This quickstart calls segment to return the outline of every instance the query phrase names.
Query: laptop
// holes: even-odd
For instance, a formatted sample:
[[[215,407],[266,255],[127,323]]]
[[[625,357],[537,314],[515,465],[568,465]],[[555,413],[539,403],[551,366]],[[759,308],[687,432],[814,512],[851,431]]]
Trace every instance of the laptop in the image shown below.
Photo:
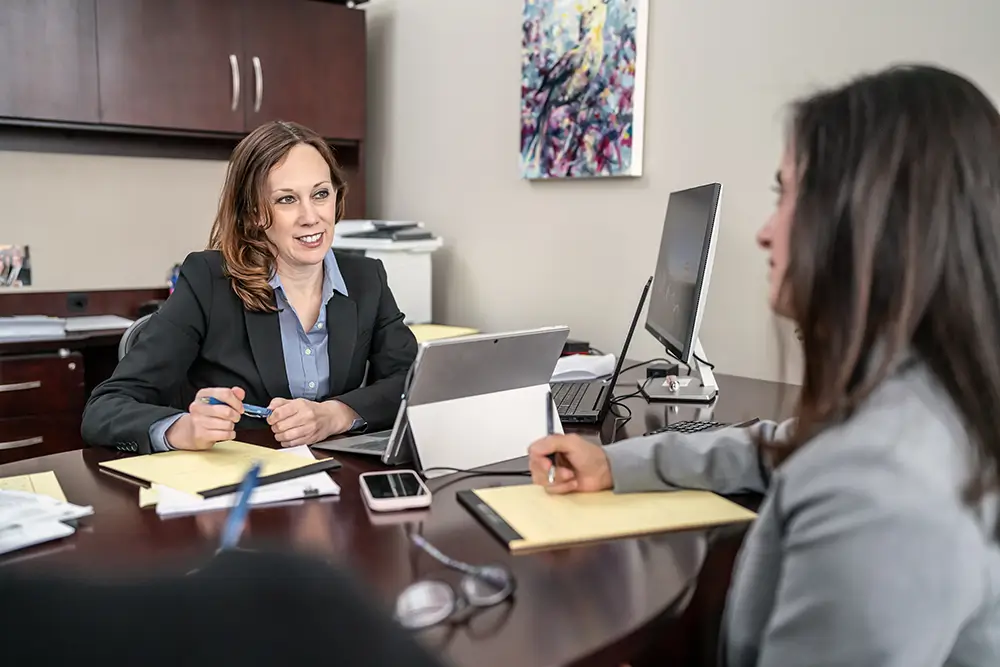
[[[387,465],[412,462],[416,457],[407,412],[412,407],[544,384],[550,376],[570,331],[564,325],[492,334],[481,334],[422,342],[405,382],[404,393],[393,429],[345,437],[337,437],[311,446],[316,449],[333,452],[377,456]]]
[[[600,378],[582,381],[559,381],[551,383],[553,398],[561,421],[565,423],[598,425],[602,424],[611,406],[614,389],[622,368],[635,329],[653,279],[651,276],[644,287],[613,373],[609,378]]]

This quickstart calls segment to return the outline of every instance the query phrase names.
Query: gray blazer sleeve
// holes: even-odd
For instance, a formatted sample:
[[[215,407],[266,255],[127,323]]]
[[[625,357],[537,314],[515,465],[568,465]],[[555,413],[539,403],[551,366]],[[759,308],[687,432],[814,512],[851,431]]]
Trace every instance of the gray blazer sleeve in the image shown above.
[[[906,471],[906,467],[885,457],[841,453],[842,443],[837,442],[826,448],[828,453],[805,469],[797,459],[813,452],[798,453],[788,461],[793,470],[776,472],[769,498],[760,513],[771,515],[781,530],[782,563],[771,614],[764,626],[755,666],[808,665],[812,667],[870,666],[887,667],[946,665],[959,632],[985,601],[989,589],[984,550],[984,537],[970,517],[958,510],[960,503],[943,496],[929,504],[926,499],[940,493]],[[737,665],[750,663],[731,654]],[[746,581],[744,586],[754,587],[758,582]]]
[[[771,466],[759,453],[754,439],[761,434],[767,439],[783,438],[793,422],[789,420],[784,422],[762,421],[748,428],[730,428],[694,434],[667,433],[631,439],[607,446],[604,450],[610,463],[615,493],[668,490],[680,488],[709,490],[722,494],[749,492],[763,493],[767,489]]]

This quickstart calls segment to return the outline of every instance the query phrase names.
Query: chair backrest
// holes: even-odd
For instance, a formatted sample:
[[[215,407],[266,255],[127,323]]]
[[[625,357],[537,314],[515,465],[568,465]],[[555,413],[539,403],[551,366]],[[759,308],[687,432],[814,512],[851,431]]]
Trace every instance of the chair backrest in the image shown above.
[[[139,318],[132,323],[123,334],[120,340],[118,348],[118,360],[120,361],[125,356],[135,343],[141,331],[153,313],[150,313]]]

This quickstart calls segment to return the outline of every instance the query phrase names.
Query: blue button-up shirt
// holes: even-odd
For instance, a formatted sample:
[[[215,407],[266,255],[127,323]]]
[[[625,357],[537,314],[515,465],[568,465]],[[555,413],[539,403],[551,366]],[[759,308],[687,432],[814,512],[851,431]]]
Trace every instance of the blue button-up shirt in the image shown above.
[[[276,298],[283,357],[291,397],[314,401],[320,396],[328,396],[330,384],[328,340],[327,305],[336,291],[347,297],[348,290],[332,248],[323,259],[324,273],[321,304],[317,321],[307,333],[304,329],[294,308],[287,299],[279,276],[275,273],[269,281]],[[150,429],[150,438],[153,451],[166,451],[170,449],[165,437],[166,431],[182,415],[174,415],[155,422]],[[365,421],[359,418],[352,424],[351,431],[365,427]]]
[[[309,332],[305,331],[296,312],[286,296],[279,276],[275,273],[269,281],[276,297],[284,363],[291,397],[315,401],[318,396],[327,396],[330,383],[329,368],[327,318],[327,305],[335,291],[347,296],[347,287],[332,249],[324,258],[324,275],[321,302],[318,319]]]

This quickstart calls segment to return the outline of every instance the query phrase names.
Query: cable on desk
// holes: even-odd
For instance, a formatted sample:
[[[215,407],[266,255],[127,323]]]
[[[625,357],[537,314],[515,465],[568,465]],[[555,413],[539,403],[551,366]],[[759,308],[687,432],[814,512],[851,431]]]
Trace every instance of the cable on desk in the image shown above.
[[[662,358],[655,358],[640,362],[632,364],[621,369],[622,374],[623,373],[630,370],[651,364],[660,361],[670,363],[669,359],[660,357]]]
[[[424,469],[420,472],[439,471],[447,471],[451,473],[459,473],[470,476],[521,476],[530,475],[530,471],[522,470],[513,471],[509,470],[505,471],[494,471],[482,470],[462,469],[450,467],[438,466]]]
[[[439,485],[433,485],[434,480],[427,480],[427,484],[432,493],[437,493],[451,485],[473,477],[490,476],[530,476],[530,471],[505,471],[491,472],[480,470],[465,470],[446,467],[435,467],[424,470],[446,470],[459,474],[440,479],[448,480]]]
[[[618,404],[627,399],[641,396],[651,379],[652,378],[645,378],[639,388],[631,393],[613,397],[611,401],[612,405]]]
[[[623,420],[621,424],[616,426],[616,430],[625,426],[631,419],[633,415],[631,408],[622,402],[627,399],[640,396],[651,379],[646,377],[639,389],[631,393],[619,396],[613,397],[610,403],[613,414],[619,419]],[[627,416],[623,417],[614,413],[614,407],[620,407],[627,411]]]
[[[630,407],[621,403],[616,403],[613,398],[611,406],[611,411],[617,421],[621,420],[621,424],[616,424],[614,431],[624,427],[632,419],[632,412]],[[615,408],[623,408],[628,414],[624,417],[615,412]]]

